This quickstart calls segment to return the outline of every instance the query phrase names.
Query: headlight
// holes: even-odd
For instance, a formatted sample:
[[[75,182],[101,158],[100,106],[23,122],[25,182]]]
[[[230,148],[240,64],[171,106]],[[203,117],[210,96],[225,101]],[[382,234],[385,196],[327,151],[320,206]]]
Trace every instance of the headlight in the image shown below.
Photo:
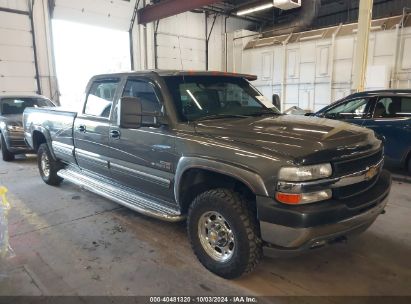
[[[20,131],[22,130],[22,126],[20,126],[16,124],[7,124],[7,130],[12,131]]]
[[[284,167],[280,169],[278,179],[282,181],[288,181],[292,182],[307,181],[320,179],[330,177],[332,174],[332,169],[331,164],[327,163],[326,164],[314,165],[310,166],[290,167]]]

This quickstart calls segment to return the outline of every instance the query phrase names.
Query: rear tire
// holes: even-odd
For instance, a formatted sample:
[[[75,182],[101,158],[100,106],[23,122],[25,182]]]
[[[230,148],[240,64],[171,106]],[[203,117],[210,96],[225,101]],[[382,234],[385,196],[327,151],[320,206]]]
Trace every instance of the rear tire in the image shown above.
[[[188,233],[192,248],[198,259],[208,270],[224,278],[229,279],[237,278],[244,274],[252,271],[258,263],[262,255],[262,243],[257,222],[256,216],[248,205],[244,197],[237,193],[228,189],[221,189],[208,190],[196,197],[189,210],[187,226],[188,228]]]
[[[51,153],[47,144],[43,143],[39,147],[37,155],[38,166],[41,177],[46,184],[56,186],[60,184],[64,180],[57,175],[57,173],[62,167],[61,163],[53,159]]]
[[[1,145],[2,157],[3,161],[10,162],[8,161],[13,161],[15,159],[15,155],[8,150],[7,147],[4,136],[2,134],[1,137]]]

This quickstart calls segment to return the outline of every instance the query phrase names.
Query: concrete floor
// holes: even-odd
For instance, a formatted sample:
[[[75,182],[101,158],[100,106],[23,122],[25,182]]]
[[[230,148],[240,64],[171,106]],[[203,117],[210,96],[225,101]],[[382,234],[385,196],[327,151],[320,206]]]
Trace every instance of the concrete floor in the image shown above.
[[[59,187],[46,186],[38,175],[35,157],[17,159],[14,163],[0,162],[0,184],[9,188],[8,196],[13,208],[9,217],[10,242],[17,256],[0,262],[0,295],[315,295],[411,295],[411,223],[411,185],[406,183],[394,182],[390,201],[386,214],[381,216],[368,231],[344,244],[338,244],[297,257],[285,259],[265,259],[252,274],[236,280],[228,281],[215,276],[202,267],[193,254],[187,239],[184,223],[176,224],[166,223],[140,215],[66,182]]]

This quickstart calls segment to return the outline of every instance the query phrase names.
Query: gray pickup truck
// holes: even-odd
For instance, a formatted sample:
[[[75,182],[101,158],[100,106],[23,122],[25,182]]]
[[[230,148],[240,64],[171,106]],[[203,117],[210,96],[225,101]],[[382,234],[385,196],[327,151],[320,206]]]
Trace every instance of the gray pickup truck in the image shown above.
[[[141,213],[168,221],[179,221],[187,219],[188,234],[192,248],[199,260],[207,269],[225,278],[234,278],[252,270],[264,254],[270,256],[290,255],[310,250],[345,239],[350,235],[366,230],[385,209],[391,186],[391,175],[382,169],[384,158],[383,144],[370,130],[341,122],[324,119],[281,115],[272,104],[251,85],[254,76],[211,72],[148,71],[94,76],[88,84],[83,109],[77,113],[54,108],[42,109],[27,109],[24,114],[25,139],[38,154],[38,164],[41,177],[47,184],[57,185],[64,179]]]

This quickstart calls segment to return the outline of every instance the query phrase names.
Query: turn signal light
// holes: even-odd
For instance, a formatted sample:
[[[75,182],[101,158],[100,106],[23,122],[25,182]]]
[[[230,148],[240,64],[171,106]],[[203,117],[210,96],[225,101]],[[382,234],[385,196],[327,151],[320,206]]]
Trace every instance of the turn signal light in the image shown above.
[[[313,203],[330,199],[332,196],[332,191],[328,189],[329,190],[317,191],[319,192],[303,193],[297,194],[293,193],[289,193],[277,192],[276,195],[276,200],[282,203],[291,205],[302,204],[306,204]]]
[[[279,202],[287,204],[298,204],[301,202],[302,196],[301,194],[293,194],[277,192],[276,194],[276,198]]]

